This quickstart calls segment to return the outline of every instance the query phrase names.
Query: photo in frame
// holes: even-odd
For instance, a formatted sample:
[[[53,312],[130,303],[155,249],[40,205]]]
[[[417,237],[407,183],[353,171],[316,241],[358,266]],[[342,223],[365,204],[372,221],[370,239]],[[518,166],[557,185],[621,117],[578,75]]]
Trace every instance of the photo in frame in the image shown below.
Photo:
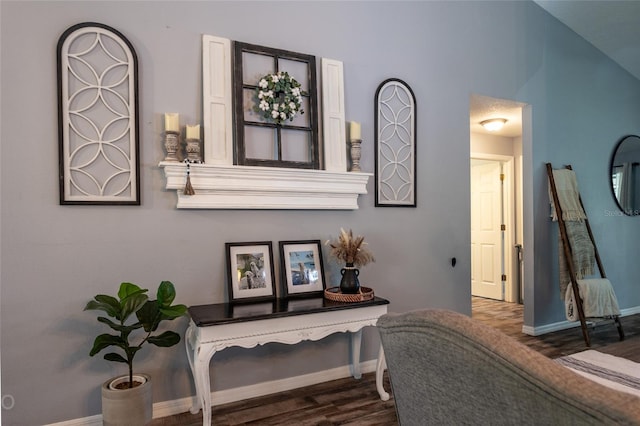
[[[271,241],[259,242],[226,243],[227,270],[229,302],[234,303],[269,301],[275,299],[275,288],[272,245]]]
[[[283,297],[305,297],[321,295],[326,287],[324,278],[322,253],[320,240],[308,240],[306,241],[280,241],[279,244],[280,253]]]

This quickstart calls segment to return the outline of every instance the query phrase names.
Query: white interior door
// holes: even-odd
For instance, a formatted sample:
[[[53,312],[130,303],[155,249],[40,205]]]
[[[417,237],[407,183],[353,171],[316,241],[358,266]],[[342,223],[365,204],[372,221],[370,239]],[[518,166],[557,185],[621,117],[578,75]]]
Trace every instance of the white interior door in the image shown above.
[[[471,265],[472,295],[500,300],[504,300],[504,286],[502,281],[504,258],[503,230],[501,230],[503,210],[503,196],[501,176],[502,172],[502,164],[498,161],[477,160],[471,159]]]

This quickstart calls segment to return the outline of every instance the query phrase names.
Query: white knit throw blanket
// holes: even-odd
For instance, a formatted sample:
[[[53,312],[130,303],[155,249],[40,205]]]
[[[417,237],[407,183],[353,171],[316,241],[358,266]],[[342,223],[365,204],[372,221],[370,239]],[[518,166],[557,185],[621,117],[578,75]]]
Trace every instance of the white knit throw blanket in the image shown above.
[[[570,221],[583,220],[587,218],[585,213],[580,203],[578,186],[575,171],[568,169],[553,170],[553,177],[559,202],[563,215],[564,221]],[[553,197],[551,191],[551,186],[549,186],[549,195],[551,206],[551,216],[554,221],[557,221],[557,214]]]
[[[619,305],[613,288],[609,280],[605,278],[591,279],[578,280],[578,287],[582,302],[584,314],[586,318],[600,318],[620,315]],[[567,320],[572,321],[577,321],[579,317],[576,310],[573,289],[569,284],[566,289],[565,306],[565,311]]]
[[[574,271],[578,280],[595,274],[595,251],[586,227],[586,222],[582,221],[565,221],[565,225],[570,245],[572,250]],[[568,265],[565,259],[564,246],[560,236],[558,243],[559,257],[560,295],[561,300],[565,300],[566,288],[571,279]]]
[[[595,270],[595,251],[587,230],[584,220],[587,218],[580,201],[577,180],[574,170],[568,169],[553,170],[553,177],[561,211],[573,257],[573,264],[577,280],[587,276],[593,275]],[[571,280],[568,266],[565,257],[564,248],[561,235],[559,235],[558,248],[559,246],[560,296],[561,300],[565,300],[567,285]],[[557,212],[552,193],[551,182],[549,182],[549,196],[551,207],[551,216],[553,221],[558,221]]]

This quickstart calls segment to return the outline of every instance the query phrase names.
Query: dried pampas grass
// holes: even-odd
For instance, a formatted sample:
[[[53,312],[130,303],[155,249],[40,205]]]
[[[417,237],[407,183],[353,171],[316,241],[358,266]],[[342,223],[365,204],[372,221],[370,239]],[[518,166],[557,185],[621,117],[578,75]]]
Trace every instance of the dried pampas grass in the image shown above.
[[[373,254],[366,246],[367,244],[364,240],[363,236],[354,237],[352,230],[346,231],[342,228],[337,240],[325,242],[330,246],[330,255],[346,263],[351,263],[357,267],[365,266],[367,264],[375,261]]]

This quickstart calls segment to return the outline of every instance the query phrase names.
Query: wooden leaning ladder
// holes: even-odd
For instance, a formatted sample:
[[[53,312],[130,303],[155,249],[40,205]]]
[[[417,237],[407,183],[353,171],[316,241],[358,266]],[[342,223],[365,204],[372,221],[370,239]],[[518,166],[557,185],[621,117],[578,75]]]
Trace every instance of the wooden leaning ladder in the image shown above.
[[[566,262],[569,271],[576,309],[580,320],[583,337],[585,341],[586,346],[590,348],[590,339],[588,331],[586,318],[584,313],[582,301],[579,290],[573,258],[571,245],[567,234],[566,225],[564,221],[555,183],[553,175],[553,169],[551,163],[547,163],[546,166],[552,195],[558,219],[558,224]],[[584,219],[589,237],[594,249],[595,259],[602,278],[606,278],[605,272],[599,254],[588,219]],[[620,340],[624,340],[624,333],[618,314],[612,318],[617,327]],[[581,197],[579,196],[580,207],[586,212]],[[566,166],[566,169],[573,170],[570,164]]]

